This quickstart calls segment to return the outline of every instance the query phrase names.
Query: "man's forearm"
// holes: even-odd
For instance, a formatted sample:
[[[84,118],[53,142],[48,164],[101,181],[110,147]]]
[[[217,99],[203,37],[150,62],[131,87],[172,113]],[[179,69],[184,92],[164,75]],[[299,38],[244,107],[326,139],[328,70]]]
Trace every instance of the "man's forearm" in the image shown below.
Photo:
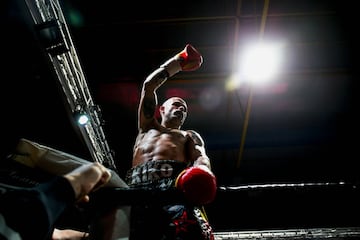
[[[156,70],[149,75],[144,82],[143,87],[143,91],[145,92],[150,91],[154,91],[159,87],[166,81],[169,76],[169,75],[165,68],[161,67]]]
[[[200,158],[199,156],[195,162],[194,160],[193,166],[204,166],[208,168],[210,170],[211,170],[211,166],[210,159],[208,157],[204,156],[200,156]]]

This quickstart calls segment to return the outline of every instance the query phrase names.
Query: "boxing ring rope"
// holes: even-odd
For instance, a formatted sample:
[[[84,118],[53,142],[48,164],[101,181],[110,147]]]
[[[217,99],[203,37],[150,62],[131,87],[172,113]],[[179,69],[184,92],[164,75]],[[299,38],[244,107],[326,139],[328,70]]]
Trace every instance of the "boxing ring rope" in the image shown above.
[[[215,232],[214,234],[216,240],[233,240],[237,239],[252,240],[258,239],[265,240],[272,240],[287,239],[291,240],[302,239],[330,240],[351,239],[360,239],[360,228],[312,228],[310,229],[297,229],[279,230],[257,231],[250,231],[228,232]]]
[[[205,207],[210,222],[214,227],[215,240],[250,239],[272,240],[279,239],[312,239],[321,240],[360,239],[360,225],[357,219],[360,209],[359,205],[360,197],[359,184],[340,182],[314,182],[312,183],[292,183],[270,184],[259,184],[235,186],[222,186],[218,187],[217,199],[212,203]],[[300,220],[310,224],[299,224],[297,220],[295,224],[287,226],[280,224],[274,227],[258,226],[247,229],[238,228],[238,229],[218,227],[217,221],[222,222],[225,218],[229,218],[229,214],[235,217],[233,221],[237,221],[237,216],[243,214],[240,218],[247,218],[246,208],[258,208],[262,211],[268,207],[262,208],[259,204],[267,202],[275,196],[276,200],[282,198],[284,202],[295,199],[301,199],[300,202],[290,202],[290,207],[286,210],[291,218],[301,218],[301,215],[305,215],[310,219],[314,218],[318,218],[321,223],[312,225],[308,219]],[[114,188],[116,189],[101,189],[91,197],[93,202],[93,207],[102,206],[105,204],[119,207],[124,205],[161,203],[162,204],[182,202],[183,198],[178,192],[169,190],[163,191],[159,190],[135,189]],[[233,206],[233,209],[240,208],[239,212],[230,212],[224,208],[228,205],[232,205],[236,202],[241,202],[242,200],[247,203],[247,201],[254,202],[252,207],[245,203],[241,211],[242,206]],[[276,213],[280,207],[275,204],[269,206],[274,208],[272,217],[281,217],[281,213]],[[321,221],[326,218],[330,218],[337,219],[333,222],[327,220],[323,222]],[[216,209],[216,212],[224,212],[224,214],[216,215],[212,209]],[[249,211],[255,215],[260,214],[255,211]],[[300,209],[292,212],[288,209]],[[292,221],[285,217],[283,221]],[[349,218],[343,222],[341,218]],[[229,199],[235,200],[237,201],[229,201]],[[278,205],[283,205],[282,201]],[[301,204],[305,206],[300,207]]]
[[[252,194],[256,192],[279,192],[280,194],[302,192],[326,191],[331,194],[342,192],[346,192],[352,194],[360,196],[360,184],[355,183],[335,182],[314,182],[312,183],[285,183],[263,184],[255,184],[235,186],[219,186],[217,190],[217,195],[238,194]],[[148,189],[145,187],[140,189],[130,188],[114,187],[116,188],[103,188],[98,190],[93,196],[97,205],[100,202],[117,205],[125,205],[151,202],[150,198],[157,202],[161,201],[165,204],[167,203],[182,202],[185,200],[181,194],[175,189],[166,190]]]
[[[356,205],[360,198],[359,184],[355,184],[342,182],[318,182],[314,183],[295,183],[273,184],[260,184],[237,186],[219,187],[219,192],[225,194],[237,193],[243,196],[250,193],[259,192],[265,194],[259,196],[266,196],[268,193],[277,194],[280,199],[282,195],[286,198],[291,199],[290,195],[295,195],[300,198],[306,195],[308,199],[315,199],[309,203],[314,206],[307,206],[301,210],[306,209],[310,212],[319,211],[318,213],[312,213],[313,215],[320,214],[324,214],[324,211],[328,211],[331,218],[346,217],[346,210],[350,209],[354,209],[354,216],[348,216],[348,218],[355,218],[359,212],[359,206]],[[360,229],[359,221],[353,219],[348,227],[344,227],[339,221],[334,221],[337,223],[328,224],[334,226],[328,227],[286,228],[282,229],[278,225],[277,229],[245,231],[247,230],[231,231],[218,231],[214,233],[216,240],[245,239],[277,240],[278,239],[312,239],[321,240],[360,239]],[[318,204],[324,200],[328,200],[322,207]],[[297,208],[298,204],[294,204],[291,208]],[[327,204],[333,206],[325,210]],[[280,213],[276,218],[282,217]],[[338,213],[334,208],[339,208]],[[294,211],[294,217],[296,217],[296,211]],[[315,217],[309,214],[309,218]],[[334,207],[334,203],[339,205]],[[309,204],[307,201],[304,205]],[[348,205],[345,209],[344,205]],[[340,198],[344,200],[337,200]]]

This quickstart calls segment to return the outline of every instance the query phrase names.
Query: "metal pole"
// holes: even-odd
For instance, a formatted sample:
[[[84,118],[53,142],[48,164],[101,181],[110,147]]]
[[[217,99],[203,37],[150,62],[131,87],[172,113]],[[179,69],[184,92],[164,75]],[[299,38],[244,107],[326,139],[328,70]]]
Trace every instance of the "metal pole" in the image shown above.
[[[241,138],[238,160],[236,164],[236,168],[239,168],[243,157],[244,148],[246,137],[248,126],[250,115],[252,102],[253,96],[253,88],[251,82],[250,84],[249,95],[246,109],[243,127]],[[265,0],[264,2],[264,6],[262,16],[259,35],[259,41],[262,41],[264,33],[269,4],[269,0]]]

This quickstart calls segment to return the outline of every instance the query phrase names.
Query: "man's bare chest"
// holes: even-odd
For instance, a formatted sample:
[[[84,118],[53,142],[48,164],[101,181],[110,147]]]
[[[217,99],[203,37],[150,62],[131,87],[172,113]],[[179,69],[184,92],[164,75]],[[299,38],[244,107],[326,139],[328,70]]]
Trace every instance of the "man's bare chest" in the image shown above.
[[[178,130],[164,130],[160,131],[155,129],[152,129],[143,134],[141,138],[142,140],[142,142],[171,141],[182,143],[184,143],[187,141],[188,137],[188,135],[186,131]]]

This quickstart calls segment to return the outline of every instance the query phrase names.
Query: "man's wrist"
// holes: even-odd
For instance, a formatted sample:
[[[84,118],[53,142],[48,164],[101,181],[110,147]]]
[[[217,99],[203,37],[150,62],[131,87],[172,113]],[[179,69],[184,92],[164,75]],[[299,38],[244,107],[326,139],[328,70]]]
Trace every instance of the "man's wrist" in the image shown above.
[[[170,77],[174,76],[174,75],[180,71],[181,71],[181,66],[179,60],[178,60],[174,57],[168,60],[168,61],[161,65],[161,68],[165,69]]]

